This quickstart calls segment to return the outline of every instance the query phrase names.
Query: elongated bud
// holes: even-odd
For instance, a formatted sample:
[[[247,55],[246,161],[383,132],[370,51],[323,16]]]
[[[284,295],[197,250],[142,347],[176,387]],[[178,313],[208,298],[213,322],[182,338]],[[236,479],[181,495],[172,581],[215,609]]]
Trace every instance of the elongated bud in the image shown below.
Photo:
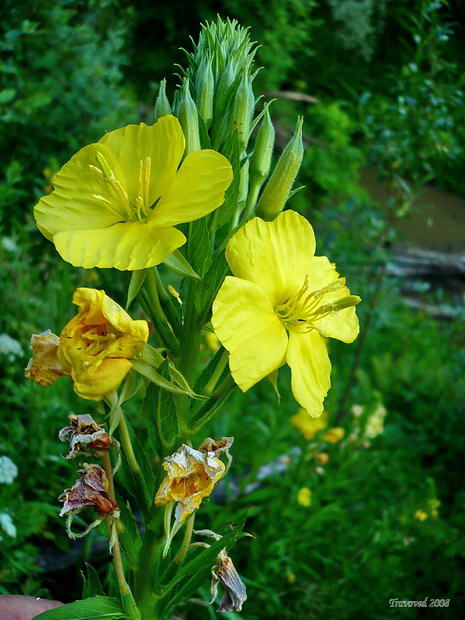
[[[249,184],[249,171],[250,161],[251,160],[247,159],[242,166],[240,172],[240,176],[238,196],[237,200],[238,206],[242,207],[245,206],[248,194]]]
[[[229,60],[219,80],[216,91],[215,106],[215,119],[221,119],[226,110],[227,102],[230,95],[229,90],[235,79],[235,71],[230,60]]]
[[[200,143],[198,119],[198,113],[197,108],[190,94],[189,82],[189,78],[184,78],[179,100],[178,115],[179,120],[182,127],[186,142],[185,155],[193,151],[200,150]]]
[[[205,60],[204,60],[197,74],[196,86],[197,98],[197,102],[199,114],[208,130],[210,128],[213,117],[214,84],[214,77],[212,67],[212,57],[210,56]]]
[[[237,132],[241,151],[245,151],[249,138],[251,124],[255,105],[255,100],[252,87],[252,81],[248,72],[243,74],[236,92],[234,100],[232,117],[233,127]]]
[[[155,104],[155,120],[172,113],[171,107],[168,100],[166,93],[166,79],[161,79],[159,91]]]
[[[264,116],[257,135],[255,146],[251,161],[250,170],[251,176],[254,180],[258,180],[262,182],[267,178],[270,170],[274,145],[275,139],[275,130],[267,107],[265,111]]]
[[[257,207],[257,215],[266,220],[274,220],[283,209],[289,197],[294,182],[301,165],[303,154],[302,130],[303,120],[300,116],[297,122],[295,131],[293,136],[283,151],[263,192],[259,200]]]

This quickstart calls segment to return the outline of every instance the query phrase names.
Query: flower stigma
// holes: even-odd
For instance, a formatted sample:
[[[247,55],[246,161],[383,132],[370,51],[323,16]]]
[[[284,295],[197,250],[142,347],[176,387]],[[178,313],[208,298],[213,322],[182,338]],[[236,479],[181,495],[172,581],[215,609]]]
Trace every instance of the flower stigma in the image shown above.
[[[341,310],[357,305],[362,299],[355,295],[348,295],[344,297],[328,303],[323,303],[325,295],[344,288],[346,283],[346,278],[340,277],[334,282],[322,288],[313,291],[309,290],[309,277],[306,275],[302,286],[294,293],[285,298],[275,309],[285,328],[289,331],[299,333],[305,333],[315,328],[314,322],[322,318],[335,313]]]

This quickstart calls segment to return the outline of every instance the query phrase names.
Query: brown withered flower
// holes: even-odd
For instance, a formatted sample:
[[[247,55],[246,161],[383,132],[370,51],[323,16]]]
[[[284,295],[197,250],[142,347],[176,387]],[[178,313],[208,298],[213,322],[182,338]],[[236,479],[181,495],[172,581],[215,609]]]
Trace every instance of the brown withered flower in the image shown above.
[[[112,514],[117,518],[118,507],[117,503],[109,497],[109,482],[104,470],[98,464],[84,464],[84,468],[78,471],[79,478],[71,488],[65,490],[59,499],[64,504],[59,516],[80,513],[85,507],[92,507],[102,517]]]
[[[211,594],[212,598],[209,604],[212,604],[218,595],[218,585],[221,581],[223,585],[224,592],[218,612],[241,611],[244,603],[247,599],[246,588],[237,571],[231,559],[226,553],[226,549],[222,549],[218,555],[216,564],[212,568]],[[223,537],[210,530],[197,530],[195,533],[219,540]],[[208,547],[210,545],[203,543],[193,543]]]
[[[72,415],[68,416],[70,420],[71,424],[63,428],[59,432],[59,439],[63,442],[69,442],[69,451],[65,458],[70,459],[80,455],[91,456],[101,456],[103,452],[107,452],[112,445],[117,445],[117,442],[106,432],[102,426],[95,422],[91,415],[87,414],[81,415]]]
[[[58,378],[69,374],[63,367],[57,356],[58,347],[60,343],[60,338],[48,329],[40,334],[33,334],[31,338],[32,356],[25,370],[25,377],[30,379],[44,386],[47,386],[55,382]]]

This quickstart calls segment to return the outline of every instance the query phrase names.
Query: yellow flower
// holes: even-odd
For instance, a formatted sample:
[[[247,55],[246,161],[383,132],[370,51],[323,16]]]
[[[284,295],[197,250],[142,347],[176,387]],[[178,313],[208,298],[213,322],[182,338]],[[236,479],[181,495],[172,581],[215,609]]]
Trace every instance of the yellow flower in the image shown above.
[[[421,510],[417,510],[414,515],[414,518],[420,521],[423,521],[427,519],[428,518],[428,514],[425,512]]]
[[[291,417],[291,424],[299,430],[303,434],[306,439],[312,439],[317,432],[327,427],[328,420],[328,415],[325,410],[319,418],[312,418],[304,408],[299,408],[296,414]]]
[[[336,427],[329,429],[322,437],[323,440],[330,443],[336,443],[341,440],[344,436],[345,432],[344,428],[339,427]]]
[[[62,258],[75,266],[108,268],[114,267],[120,270],[134,270],[146,268],[159,264],[186,241],[184,234],[173,227],[181,223],[189,222],[205,216],[223,203],[224,193],[232,179],[231,165],[225,157],[213,150],[200,150],[189,153],[179,168],[186,142],[180,125],[175,116],[167,115],[152,125],[129,125],[106,134],[97,143],[86,146],[73,156],[54,176],[54,192],[41,198],[35,209],[35,217],[39,229],[55,246]]]
[[[147,341],[149,332],[147,322],[143,320],[134,320],[115,302],[106,295],[104,291],[86,288],[78,288],[73,297],[73,302],[80,307],[79,313],[62,329],[58,351],[58,358],[62,365],[74,381],[74,389],[79,396],[93,400],[99,400],[105,395],[115,391],[132,366],[128,358],[133,358],[139,354]]]
[[[315,455],[315,459],[320,465],[324,465],[328,463],[330,459],[329,455],[326,453],[316,453]]]
[[[292,390],[297,402],[316,418],[322,413],[324,399],[330,386],[330,365],[325,338],[332,337],[350,343],[357,337],[359,329],[354,307],[361,299],[352,295],[327,257],[315,257],[315,239],[312,227],[307,220],[289,209],[269,223],[256,217],[239,230],[229,241],[226,252],[227,261],[235,277],[227,276],[213,304],[212,324],[219,339],[230,354],[230,369],[235,382],[244,392],[285,363],[292,368]]]
[[[57,353],[60,340],[58,336],[49,330],[38,334],[34,334],[31,338],[32,356],[25,370],[25,377],[30,379],[44,386],[52,384],[60,377],[69,374],[63,367],[58,358]]]
[[[172,501],[177,502],[175,517],[177,522],[181,523],[200,506],[202,499],[210,495],[215,485],[224,474],[226,470],[225,464],[218,458],[221,453],[228,452],[234,438],[224,438],[216,442],[210,439],[205,440],[200,447],[196,450],[184,444],[173,454],[165,458],[163,467],[167,473],[159,488],[155,497],[155,504],[159,506],[167,504]]]
[[[299,490],[299,491],[297,495],[297,500],[299,504],[305,507],[309,507],[311,504],[312,498],[311,491],[308,487],[304,487]]]

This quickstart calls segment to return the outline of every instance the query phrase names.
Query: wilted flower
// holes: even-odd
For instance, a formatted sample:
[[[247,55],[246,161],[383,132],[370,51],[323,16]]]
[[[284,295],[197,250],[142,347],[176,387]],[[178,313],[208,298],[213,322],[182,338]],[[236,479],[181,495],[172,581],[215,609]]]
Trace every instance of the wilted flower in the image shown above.
[[[297,500],[299,504],[305,507],[309,507],[311,505],[312,497],[311,491],[310,489],[306,487],[302,487],[299,491],[297,495]]]
[[[78,471],[80,477],[70,489],[66,489],[59,498],[64,504],[59,516],[63,516],[71,512],[75,513],[80,511],[86,507],[93,507],[99,515],[106,515],[114,512],[118,507],[115,501],[111,499],[108,494],[109,490],[109,483],[105,472],[99,465],[93,464],[84,464],[84,469]]]
[[[292,392],[298,403],[315,418],[323,412],[323,401],[330,386],[330,363],[327,350],[326,338],[331,337],[350,343],[357,337],[359,329],[354,307],[361,299],[352,295],[333,265],[327,258],[315,256],[315,237],[310,223],[296,212],[288,210],[269,223],[255,217],[233,235],[227,244],[226,257],[234,277],[227,276],[213,304],[212,324],[219,340],[230,353],[229,363],[233,379],[244,392],[286,363],[290,366],[292,375]]]
[[[38,228],[55,246],[62,258],[75,266],[139,270],[162,263],[175,249],[187,242],[184,234],[174,227],[179,224],[192,221],[207,215],[223,203],[225,191],[233,180],[230,162],[222,155],[210,149],[198,150],[188,154],[179,168],[185,147],[185,139],[179,122],[173,115],[166,115],[152,125],[129,125],[106,134],[96,143],[84,147],[65,164],[53,178],[54,192],[42,197],[34,210]]]
[[[218,585],[221,580],[224,588],[224,593],[218,612],[241,611],[243,603],[247,600],[246,588],[239,575],[231,559],[226,553],[226,549],[222,549],[218,555],[216,563],[212,569],[211,593],[212,597],[210,604],[216,599],[218,592]],[[194,533],[210,537],[219,540],[223,537],[210,530],[198,530]],[[209,547],[203,543],[197,543]]]
[[[62,428],[59,432],[59,439],[63,442],[70,441],[70,449],[65,458],[70,459],[80,455],[99,456],[104,452],[108,451],[111,445],[116,443],[102,427],[94,421],[91,415],[87,414],[81,415],[70,415],[69,418],[71,422],[69,426]]]
[[[79,313],[62,329],[58,351],[58,357],[62,365],[71,376],[74,382],[74,389],[79,396],[93,400],[100,400],[103,396],[116,390],[132,366],[128,358],[133,358],[140,353],[147,341],[149,332],[147,322],[143,320],[134,320],[115,302],[101,290],[86,288],[78,288],[74,294],[72,302],[80,307]]]
[[[173,501],[176,502],[176,510],[175,514],[176,522],[180,523],[200,506],[202,499],[210,495],[215,485],[224,474],[226,470],[225,464],[218,458],[223,452],[227,453],[233,442],[232,436],[216,441],[209,438],[202,443],[198,451],[184,444],[173,454],[165,458],[163,466],[167,473],[158,490],[155,499],[155,504],[159,506],[167,504]]]
[[[341,440],[344,436],[345,432],[344,428],[338,427],[333,427],[335,428],[330,428],[328,431],[323,434],[322,439],[327,442],[332,443],[336,443]]]
[[[33,334],[31,338],[32,356],[25,370],[25,377],[30,379],[44,386],[50,385],[62,376],[69,375],[62,365],[58,358],[58,347],[60,343],[60,338],[48,329],[40,334]]]
[[[306,439],[312,439],[318,431],[320,431],[327,427],[328,420],[328,413],[324,410],[320,417],[316,418],[311,417],[307,411],[303,408],[299,408],[296,414],[291,417],[291,424],[299,430],[303,434]]]

